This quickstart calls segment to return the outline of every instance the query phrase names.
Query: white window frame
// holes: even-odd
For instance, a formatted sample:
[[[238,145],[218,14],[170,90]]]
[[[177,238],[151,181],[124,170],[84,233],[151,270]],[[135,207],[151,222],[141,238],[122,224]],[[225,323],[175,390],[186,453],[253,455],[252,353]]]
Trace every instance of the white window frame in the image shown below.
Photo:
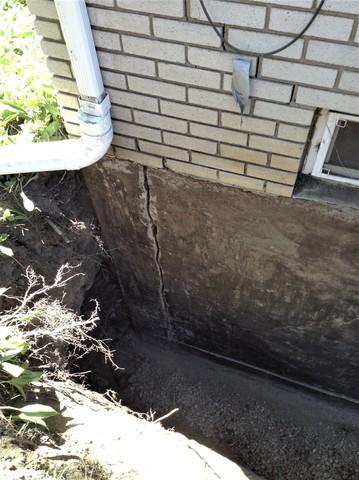
[[[334,112],[327,112],[324,116],[320,129],[322,132],[322,139],[315,159],[310,162],[312,165],[311,172],[308,172],[308,166],[309,168],[308,161],[304,171],[307,170],[305,173],[311,173],[312,176],[335,182],[343,183],[353,185],[359,187],[359,179],[352,179],[347,177],[325,173],[322,170],[335,133],[337,124],[341,120],[359,122],[359,117],[357,116]]]

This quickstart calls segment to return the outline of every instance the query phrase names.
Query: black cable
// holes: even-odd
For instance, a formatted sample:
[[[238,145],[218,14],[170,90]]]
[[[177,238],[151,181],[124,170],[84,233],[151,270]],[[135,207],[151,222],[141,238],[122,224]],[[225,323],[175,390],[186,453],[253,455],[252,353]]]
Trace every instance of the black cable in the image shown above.
[[[325,0],[322,0],[310,20],[306,25],[301,31],[300,33],[296,35],[293,39],[283,46],[271,51],[261,53],[242,50],[238,48],[229,42],[225,39],[223,34],[219,31],[215,25],[213,20],[210,15],[204,3],[204,0],[199,0],[202,8],[210,24],[214,30],[217,35],[221,40],[224,45],[229,48],[240,54],[248,55],[253,56],[258,56],[260,57],[272,55],[280,52],[284,50],[300,39],[309,28],[312,24],[320,12],[324,4]]]

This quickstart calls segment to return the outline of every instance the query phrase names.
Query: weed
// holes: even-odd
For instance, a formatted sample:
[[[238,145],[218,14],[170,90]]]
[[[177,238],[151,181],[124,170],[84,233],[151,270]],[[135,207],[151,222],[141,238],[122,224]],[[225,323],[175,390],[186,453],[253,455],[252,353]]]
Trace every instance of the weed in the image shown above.
[[[51,83],[51,76],[46,67],[45,58],[40,46],[40,38],[35,33],[33,19],[23,1],[0,1],[0,145],[15,143],[26,143],[62,139],[65,135],[61,115],[57,102],[54,88]]]
[[[50,300],[49,294],[52,290],[61,289],[81,274],[73,272],[72,266],[64,265],[58,271],[53,283],[48,285],[43,277],[36,274],[31,268],[27,268],[26,275],[28,286],[22,298],[8,296],[9,287],[0,287],[0,294],[15,302],[16,306],[9,311],[0,313],[0,402],[6,405],[0,406],[0,412],[15,413],[14,420],[46,426],[45,419],[56,414],[55,410],[48,406],[39,404],[27,404],[19,406],[13,402],[21,395],[22,401],[26,401],[26,391],[41,381],[42,385],[50,385],[52,381],[66,376],[66,369],[72,356],[77,359],[89,352],[95,351],[104,355],[105,359],[115,365],[112,358],[112,353],[105,342],[91,336],[90,332],[95,328],[98,320],[97,307],[89,318],[85,319],[64,307],[60,300]],[[30,363],[37,367],[30,370]],[[14,396],[14,392],[19,394]]]

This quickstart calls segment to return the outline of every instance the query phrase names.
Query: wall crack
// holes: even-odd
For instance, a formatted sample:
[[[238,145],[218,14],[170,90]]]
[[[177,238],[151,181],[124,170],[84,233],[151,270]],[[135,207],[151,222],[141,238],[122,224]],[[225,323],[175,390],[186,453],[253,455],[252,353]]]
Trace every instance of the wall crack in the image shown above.
[[[158,238],[158,228],[156,222],[155,222],[151,212],[151,191],[148,179],[147,167],[143,167],[143,183],[145,195],[145,210],[149,223],[149,233],[154,249],[154,260],[158,272],[159,282],[159,286],[158,290],[162,314],[166,324],[167,336],[167,340],[173,340],[173,331],[170,319],[169,309],[165,294],[165,289],[163,269],[161,263],[161,255],[160,246]]]

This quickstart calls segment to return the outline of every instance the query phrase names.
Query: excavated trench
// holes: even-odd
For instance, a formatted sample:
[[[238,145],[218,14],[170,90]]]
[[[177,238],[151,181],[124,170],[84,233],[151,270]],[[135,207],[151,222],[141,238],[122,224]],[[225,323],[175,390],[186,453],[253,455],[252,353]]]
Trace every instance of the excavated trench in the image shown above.
[[[41,274],[51,277],[59,266],[67,261],[73,264],[81,263],[81,269],[85,275],[67,289],[66,300],[69,306],[85,314],[93,307],[91,300],[95,298],[99,301],[101,319],[96,334],[102,338],[112,338],[111,347],[122,370],[115,370],[97,356],[87,357],[76,367],[83,371],[89,371],[88,380],[92,387],[101,392],[109,388],[119,393],[123,403],[135,410],[145,412],[151,410],[162,416],[176,407],[180,410],[165,421],[166,427],[172,427],[223,454],[268,480],[359,480],[359,414],[357,404],[299,387],[219,358],[215,359],[176,343],[170,328],[168,338],[155,337],[142,329],[126,304],[125,286],[120,284],[111,256],[111,248],[103,244],[89,194],[80,175],[68,173],[64,176],[56,174],[44,176],[29,185],[27,192],[42,212],[31,218],[31,228],[13,233],[10,241],[16,253],[19,264],[1,262],[2,277],[12,283],[18,279],[17,288],[22,291],[20,264],[31,264]],[[166,321],[168,310],[164,293],[163,275],[159,261],[159,247],[154,240],[153,248],[160,280],[159,295],[163,300],[161,308]],[[156,239],[156,227],[150,207],[147,203],[145,214],[151,229],[151,238]]]

